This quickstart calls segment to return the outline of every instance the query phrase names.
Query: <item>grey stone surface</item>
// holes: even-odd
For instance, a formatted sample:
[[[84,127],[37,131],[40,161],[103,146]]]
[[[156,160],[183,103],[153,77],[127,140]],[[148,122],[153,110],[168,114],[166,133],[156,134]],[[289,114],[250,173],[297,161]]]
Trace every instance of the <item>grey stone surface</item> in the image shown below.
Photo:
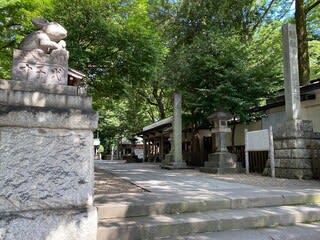
[[[32,128],[70,129],[87,130],[93,130],[97,128],[97,121],[98,117],[96,113],[91,110],[90,111],[86,111],[78,109],[62,109],[46,108],[6,106],[0,106],[0,127],[5,128],[11,127]]]
[[[311,159],[302,159],[304,158],[298,159],[294,159],[291,158],[287,159],[276,159],[275,162],[275,167],[280,168],[289,168],[306,169],[310,169],[311,167]]]
[[[279,124],[278,130],[274,133],[274,136],[275,140],[280,139],[301,138],[312,138],[313,136],[313,126],[312,121],[308,120],[302,120],[296,119],[298,120],[293,120],[284,122]]]
[[[174,159],[174,165],[180,166],[184,166],[187,164],[183,161],[182,152],[182,99],[181,94],[175,92],[174,97],[174,110],[173,129],[173,135],[174,153],[173,151]]]
[[[190,213],[174,215],[167,215],[153,216],[142,218],[130,218],[126,221],[119,219],[100,221],[98,231],[98,239],[106,239],[110,240],[117,239],[127,240],[144,239],[151,239],[155,237],[166,236],[170,235],[173,236],[186,235],[194,233],[203,232],[225,231],[229,230],[268,227],[280,225],[285,226],[308,221],[319,221],[320,217],[320,211],[319,207],[292,206],[286,207],[261,208],[257,208],[237,210],[225,210],[211,211],[204,213]]]
[[[52,53],[52,51],[58,49],[65,50],[67,44],[63,40],[67,35],[67,30],[62,26],[56,22],[50,22],[43,18],[32,18],[32,24],[36,27],[36,31],[33,32],[25,37],[21,43],[19,47],[20,49],[28,51],[35,50],[35,49],[48,54]]]
[[[205,162],[205,166],[198,169],[202,172],[213,173],[223,174],[230,173],[239,173],[243,171],[237,163],[237,156],[234,154],[227,152],[217,152],[208,155],[208,160],[209,161]]]
[[[64,209],[53,211],[48,210],[46,211],[37,211],[19,212],[8,214],[0,214],[0,239],[3,240],[74,240],[96,240],[97,222],[97,213],[96,208],[92,207],[87,209]]]
[[[280,149],[306,149],[311,147],[312,145],[312,139],[300,138],[296,138],[292,139],[283,139],[275,140],[274,142],[274,146],[275,150]]]
[[[85,206],[92,203],[93,187],[93,136],[92,131],[84,131],[56,129],[18,128],[0,128],[0,212],[36,209],[61,208],[65,208],[77,206]]]
[[[51,54],[45,54],[42,50],[36,49],[31,51],[27,51],[15,49],[13,56],[12,79],[19,81],[30,81],[35,82],[41,84],[45,83],[50,84],[67,85],[68,63],[68,52],[62,49],[53,51]]]
[[[174,169],[185,168],[187,167],[186,163],[183,159],[182,150],[182,103],[182,97],[180,93],[175,93],[174,96],[174,114],[173,118],[172,127],[173,130],[172,135],[170,134],[171,149],[169,154],[166,155],[165,158],[161,164],[161,167]]]
[[[280,158],[301,159],[310,159],[312,156],[312,149],[278,149],[280,150],[275,150],[275,157],[282,159]]]
[[[78,109],[91,110],[92,101],[91,97],[66,95],[55,94],[38,92],[24,91],[18,91],[0,90],[0,104],[5,105],[29,106],[39,107],[66,108],[68,109],[73,108]]]
[[[205,166],[207,167],[222,168],[233,168],[237,167],[237,159],[236,155],[228,152],[216,152],[218,153],[213,153],[208,155],[208,162],[205,162]]]
[[[6,90],[11,91],[9,90],[35,92],[48,93],[66,95],[75,95],[73,96],[82,95],[86,95],[86,93],[83,93],[83,88],[80,92],[78,87],[65,85],[45,84],[41,84],[34,82],[21,81],[7,80],[1,80],[0,78],[0,90]]]
[[[293,226],[270,228],[259,229],[243,230],[239,230],[224,232],[205,233],[186,236],[166,237],[160,238],[156,238],[156,240],[231,240],[235,239],[240,240],[307,240],[319,240],[320,230],[320,224],[318,221],[317,223],[307,224],[297,224],[297,226]]]
[[[276,167],[275,171],[276,177],[282,178],[295,179],[311,179],[313,175],[312,173],[312,169],[310,168],[303,168],[305,169],[299,168],[301,169],[294,168],[290,168]],[[267,166],[264,170],[263,174],[266,175],[270,175],[270,168],[268,167]]]
[[[309,179],[312,178],[311,159],[313,155],[312,147],[319,141],[313,131],[313,126],[311,121],[297,119],[295,120],[291,120],[280,124],[278,130],[274,135],[275,149],[274,155],[275,159],[276,173],[275,172],[276,177],[287,178]],[[264,176],[270,174],[270,165],[268,161],[264,172]]]
[[[319,206],[314,207],[308,206],[275,207],[283,205],[320,204],[320,196],[319,183],[315,181],[306,187],[296,183],[307,181],[291,180],[284,180],[293,184],[283,186],[283,179],[275,179],[262,177],[261,181],[269,180],[282,182],[273,187],[252,186],[235,182],[217,180],[215,176],[201,173],[191,170],[182,170],[168,171],[161,169],[156,164],[114,164],[107,161],[100,161],[95,163],[98,168],[107,170],[120,177],[130,181],[148,191],[143,193],[99,195],[95,197],[95,203],[98,209],[99,218],[101,219],[98,239],[119,239],[123,240],[144,239],[155,239],[152,237],[164,237],[170,235],[174,239],[180,235],[186,236],[197,231],[201,232],[227,230],[231,232],[238,228],[249,228],[267,226],[273,227],[279,224],[290,224],[301,221],[313,220],[320,216]],[[117,217],[129,217],[121,220]]]
[[[297,37],[296,32],[296,28],[294,24],[285,24],[282,28],[283,57],[284,67],[285,91],[285,109],[287,120],[292,120],[299,119],[301,116],[300,95],[299,80],[298,55]]]

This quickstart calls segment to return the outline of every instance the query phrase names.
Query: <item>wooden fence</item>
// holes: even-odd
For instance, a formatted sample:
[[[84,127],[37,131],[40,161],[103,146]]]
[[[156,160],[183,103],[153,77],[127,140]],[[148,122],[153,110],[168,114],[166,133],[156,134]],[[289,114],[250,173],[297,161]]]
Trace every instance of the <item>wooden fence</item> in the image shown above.
[[[313,178],[316,179],[320,179],[320,146],[318,145],[316,146],[314,146],[313,151],[311,166],[312,165]]]
[[[253,152],[249,152],[249,172],[262,173],[265,167],[266,163],[268,159],[268,151],[251,151]],[[243,168],[245,168],[245,148],[243,145],[239,145],[241,146],[228,147],[228,150],[233,153],[237,155],[237,161],[240,162],[241,162]]]

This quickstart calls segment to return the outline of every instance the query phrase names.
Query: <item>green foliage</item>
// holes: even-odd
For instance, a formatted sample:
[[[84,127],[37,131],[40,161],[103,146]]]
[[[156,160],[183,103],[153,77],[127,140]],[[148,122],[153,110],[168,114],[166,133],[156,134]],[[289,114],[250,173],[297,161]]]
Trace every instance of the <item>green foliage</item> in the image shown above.
[[[128,137],[140,131],[143,126],[172,114],[172,92],[177,91],[182,92],[185,124],[197,126],[206,124],[206,117],[214,111],[222,108],[240,116],[243,122],[255,117],[249,113],[249,109],[259,105],[273,92],[281,87],[282,71],[282,57],[280,28],[283,23],[292,19],[291,1],[257,0],[204,1],[198,0],[64,0],[57,1],[47,0],[0,0],[0,78],[10,78],[12,51],[26,34],[32,31],[31,18],[41,16],[60,23],[68,30],[67,48],[70,53],[69,65],[87,74],[87,82],[94,107],[99,113],[99,136],[104,146],[115,144],[124,136]],[[308,14],[308,23],[311,69],[312,77],[319,77],[319,13],[316,8]]]
[[[183,92],[185,103],[184,109],[188,111],[191,116],[195,114],[199,122],[200,116],[203,115],[202,120],[211,113],[218,110],[224,109],[240,116],[243,121],[247,121],[250,116],[249,109],[259,105],[263,99],[270,95],[270,91],[277,83],[279,79],[275,73],[271,61],[263,61],[259,63],[252,57],[251,50],[253,49],[242,43],[239,36],[220,34],[216,31],[212,31],[211,33],[195,37],[192,44],[181,47],[172,57],[168,66],[172,83],[175,88]]]
[[[11,71],[13,48],[17,48],[18,44],[27,33],[32,31],[31,18],[41,15],[45,10],[49,5],[50,7],[49,1],[33,0],[9,0],[11,1],[4,0],[6,1],[0,1],[0,79],[10,79]]]
[[[320,41],[313,40],[315,41],[309,41],[309,45],[310,63],[310,78],[311,80],[320,78]]]

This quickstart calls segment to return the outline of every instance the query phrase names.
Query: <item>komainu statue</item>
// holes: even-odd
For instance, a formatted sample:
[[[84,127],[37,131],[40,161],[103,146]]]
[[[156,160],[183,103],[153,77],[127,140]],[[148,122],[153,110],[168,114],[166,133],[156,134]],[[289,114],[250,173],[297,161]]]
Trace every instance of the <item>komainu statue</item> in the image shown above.
[[[45,19],[39,18],[31,20],[36,29],[36,30],[25,37],[18,48],[14,50],[13,58],[12,79],[20,81],[30,81],[41,84],[50,84],[67,85],[68,63],[68,52],[66,49],[66,43],[63,39],[67,36],[67,30],[59,24],[55,22],[50,22]]]
[[[50,22],[45,19],[33,19],[32,21],[33,25],[38,29],[34,32],[25,37],[21,43],[19,49],[29,51],[36,49],[41,49],[46,53],[50,53],[56,49],[66,49],[66,44],[63,39],[67,36],[67,30],[59,24],[55,22]]]

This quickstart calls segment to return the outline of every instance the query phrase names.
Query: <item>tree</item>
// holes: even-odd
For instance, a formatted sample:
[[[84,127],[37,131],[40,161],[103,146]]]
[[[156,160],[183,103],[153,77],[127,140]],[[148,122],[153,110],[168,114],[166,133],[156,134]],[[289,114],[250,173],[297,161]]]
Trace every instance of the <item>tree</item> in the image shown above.
[[[307,3],[306,4],[304,0],[296,0],[295,3],[295,14],[296,26],[298,45],[298,55],[299,71],[299,75],[300,85],[303,85],[308,83],[310,79],[309,53],[308,47],[307,30],[307,15],[316,7],[320,4],[320,0],[313,0],[307,1]]]
[[[184,119],[185,127],[191,127],[195,135],[199,126],[208,126],[207,118],[212,112],[223,109],[231,112],[243,121],[247,121],[255,117],[250,111],[250,109],[263,103],[264,99],[270,96],[272,92],[280,88],[281,65],[280,32],[273,29],[280,30],[281,22],[275,19],[274,15],[284,16],[286,13],[279,9],[288,3],[276,3],[272,1],[186,1],[177,1],[176,8],[167,3],[159,10],[160,20],[165,19],[163,15],[168,14],[170,20],[166,22],[164,31],[167,35],[166,41],[170,49],[165,66],[166,66],[165,77],[174,90],[182,92],[184,100]]]
[[[32,30],[31,18],[37,16],[41,15],[45,10],[46,6],[50,6],[47,0],[42,1],[40,0],[15,0],[5,1],[1,0],[0,3],[0,79],[11,79],[11,74],[13,49],[18,47],[18,45],[24,36]]]
[[[157,77],[161,68],[165,50],[160,37],[154,29],[148,13],[149,5],[147,0],[112,0],[107,1],[97,0],[84,0],[78,1],[62,0],[53,11],[48,13],[47,17],[59,22],[68,29],[67,48],[70,52],[69,65],[77,68],[89,75],[89,92],[93,99],[95,109],[100,112],[99,127],[99,135],[111,143],[123,136],[129,137],[133,134],[139,132],[144,125],[165,116],[166,110],[165,92],[161,87],[160,81]]]

